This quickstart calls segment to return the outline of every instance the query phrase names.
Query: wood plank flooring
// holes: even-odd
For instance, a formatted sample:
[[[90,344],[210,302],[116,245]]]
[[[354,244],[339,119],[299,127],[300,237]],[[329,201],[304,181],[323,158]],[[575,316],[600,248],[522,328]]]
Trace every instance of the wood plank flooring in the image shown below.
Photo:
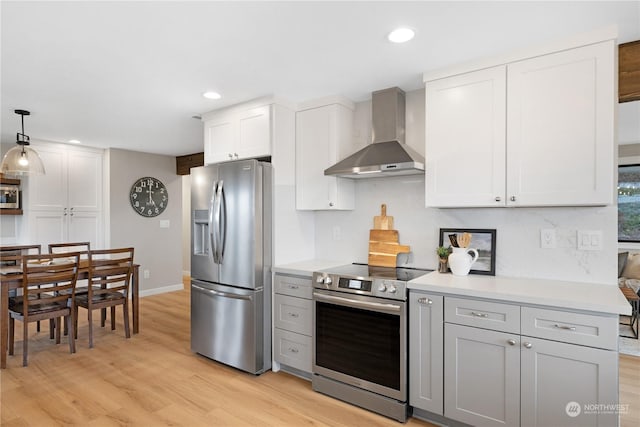
[[[95,347],[89,350],[86,311],[81,310],[77,354],[69,354],[65,336],[59,346],[49,339],[46,325],[39,334],[32,329],[28,368],[21,367],[21,341],[16,341],[16,355],[8,357],[8,369],[1,371],[0,422],[3,426],[43,426],[66,425],[101,426],[298,426],[399,426],[397,422],[312,391],[309,382],[282,372],[253,376],[193,354],[189,348],[189,291],[185,290],[141,299],[141,333],[125,340],[119,309],[117,329],[101,328],[94,323]],[[621,418],[621,427],[640,426],[640,357],[620,356],[620,379],[621,403],[629,403],[629,412]],[[406,426],[431,426],[431,424],[411,418]]]

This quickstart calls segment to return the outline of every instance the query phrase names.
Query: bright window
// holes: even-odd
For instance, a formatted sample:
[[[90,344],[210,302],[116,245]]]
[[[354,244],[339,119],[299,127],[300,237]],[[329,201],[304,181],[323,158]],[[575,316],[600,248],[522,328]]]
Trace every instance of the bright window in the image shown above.
[[[640,242],[640,163],[633,165],[619,165],[618,170],[618,241],[633,242]]]

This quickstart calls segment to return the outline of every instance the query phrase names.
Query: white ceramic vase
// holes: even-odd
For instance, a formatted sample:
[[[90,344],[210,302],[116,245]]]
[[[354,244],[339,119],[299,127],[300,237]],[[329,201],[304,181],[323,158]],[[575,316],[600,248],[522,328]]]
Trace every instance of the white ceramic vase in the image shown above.
[[[460,248],[452,247],[452,253],[448,256],[449,267],[454,275],[461,276],[468,275],[472,265],[478,260],[478,253],[476,249],[470,248]]]

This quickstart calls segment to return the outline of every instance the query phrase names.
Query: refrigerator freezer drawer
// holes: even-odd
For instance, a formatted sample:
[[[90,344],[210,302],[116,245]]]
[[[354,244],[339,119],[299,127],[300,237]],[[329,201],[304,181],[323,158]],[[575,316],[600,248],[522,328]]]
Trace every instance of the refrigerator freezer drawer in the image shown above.
[[[263,372],[265,368],[263,346],[263,323],[264,297],[262,289],[257,291],[224,286],[192,280],[191,289],[191,347],[193,351],[215,360],[254,374]]]

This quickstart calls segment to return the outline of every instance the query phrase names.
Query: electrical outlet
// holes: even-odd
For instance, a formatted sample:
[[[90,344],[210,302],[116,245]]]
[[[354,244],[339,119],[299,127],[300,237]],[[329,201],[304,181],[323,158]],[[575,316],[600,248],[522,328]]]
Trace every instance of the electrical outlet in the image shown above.
[[[143,278],[145,279],[149,279],[150,275],[150,271],[148,270],[144,270],[143,273]]]
[[[333,229],[333,240],[337,241],[341,240],[341,230],[340,226],[334,226]]]
[[[540,229],[540,237],[541,241],[540,246],[542,248],[557,248],[556,229]]]

